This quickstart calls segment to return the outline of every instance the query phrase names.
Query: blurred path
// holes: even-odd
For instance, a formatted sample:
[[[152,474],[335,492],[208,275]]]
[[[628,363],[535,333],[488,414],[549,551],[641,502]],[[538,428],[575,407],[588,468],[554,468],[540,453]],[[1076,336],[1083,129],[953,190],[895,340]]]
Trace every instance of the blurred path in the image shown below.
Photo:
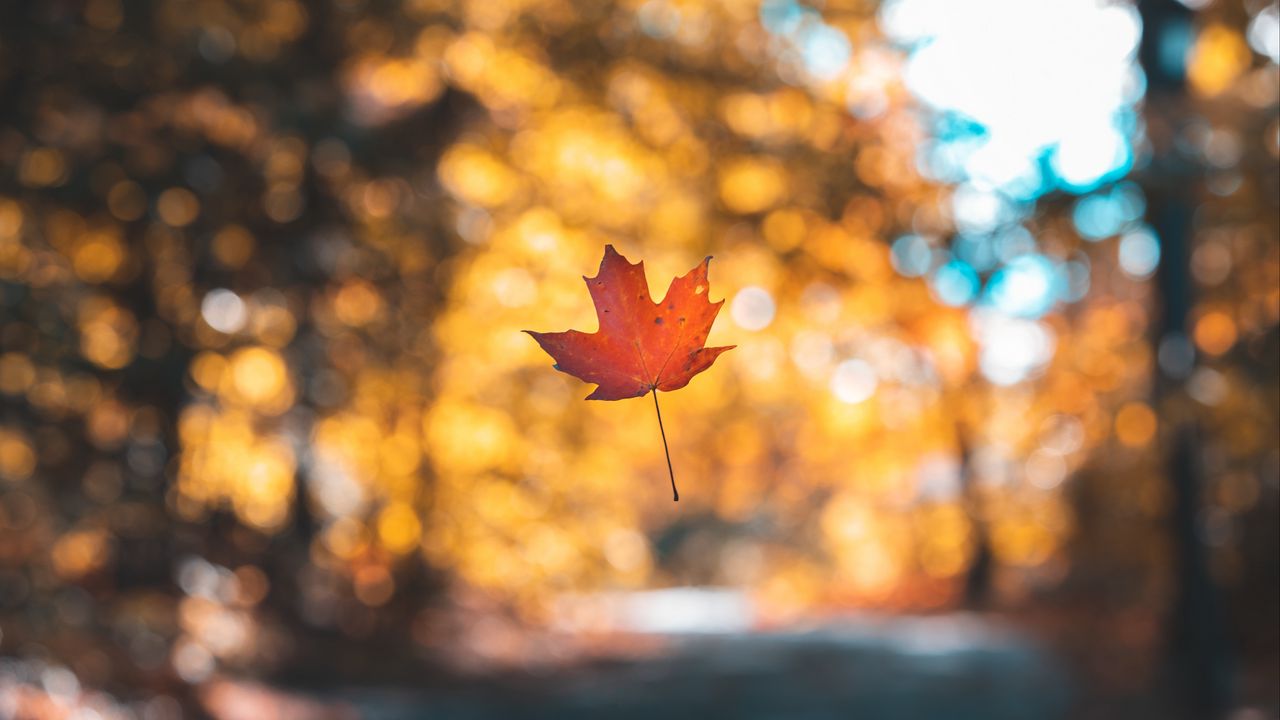
[[[1065,717],[1069,698],[1066,678],[1035,645],[1007,630],[968,615],[850,622],[806,632],[686,636],[676,641],[671,653],[660,658],[606,662],[557,674],[509,676],[442,690],[375,689],[343,690],[328,698],[355,709],[365,720],[579,719],[648,720],[690,718],[797,719],[856,718],[870,720],[1052,720]]]

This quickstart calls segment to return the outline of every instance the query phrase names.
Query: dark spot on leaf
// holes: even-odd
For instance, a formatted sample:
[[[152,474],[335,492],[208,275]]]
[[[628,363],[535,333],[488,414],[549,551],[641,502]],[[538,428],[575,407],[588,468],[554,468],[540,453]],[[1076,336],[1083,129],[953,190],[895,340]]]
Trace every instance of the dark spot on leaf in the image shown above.
[[[684,323],[686,320],[686,318],[684,317],[680,317],[679,320],[679,322]]]
[[[659,317],[655,317],[654,323],[659,325],[663,324],[663,318]]]
[[[675,308],[674,303],[669,303],[668,305],[668,309],[670,310],[674,310]]]

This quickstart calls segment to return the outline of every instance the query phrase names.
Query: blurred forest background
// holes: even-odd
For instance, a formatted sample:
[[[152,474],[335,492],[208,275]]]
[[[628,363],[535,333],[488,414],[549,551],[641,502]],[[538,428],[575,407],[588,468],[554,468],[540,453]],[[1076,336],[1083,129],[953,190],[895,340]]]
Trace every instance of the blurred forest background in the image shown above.
[[[1275,717],[1280,710],[1280,200],[1280,8],[1265,0],[817,0],[405,0],[20,0],[0,3],[0,715],[42,718],[264,717],[321,710],[291,696],[341,686],[402,686],[652,651],[670,634],[823,628],[850,617],[981,616],[1035,640],[1067,676],[1074,717]],[[589,387],[558,372],[522,331],[595,327],[582,275],[593,275],[605,242],[646,266],[654,292],[710,253],[712,299],[728,298],[709,342],[739,347],[663,404],[683,499],[670,503],[659,431],[648,402],[583,403]]]

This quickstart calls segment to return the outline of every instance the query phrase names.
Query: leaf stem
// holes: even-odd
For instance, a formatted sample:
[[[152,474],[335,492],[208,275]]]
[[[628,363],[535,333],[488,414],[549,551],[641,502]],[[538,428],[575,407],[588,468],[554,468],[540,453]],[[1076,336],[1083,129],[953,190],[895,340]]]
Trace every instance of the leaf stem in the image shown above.
[[[657,389],[655,386],[652,391],[660,432],[662,436],[673,494],[673,501],[678,502],[679,498],[678,491],[676,487],[668,445],[662,421],[657,394]]]

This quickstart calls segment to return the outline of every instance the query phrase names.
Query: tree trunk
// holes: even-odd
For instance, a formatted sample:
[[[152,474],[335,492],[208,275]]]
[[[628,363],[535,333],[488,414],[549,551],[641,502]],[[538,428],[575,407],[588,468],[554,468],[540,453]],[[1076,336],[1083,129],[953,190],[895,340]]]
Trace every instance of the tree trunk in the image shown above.
[[[1168,524],[1174,560],[1175,595],[1168,620],[1166,643],[1169,678],[1189,716],[1200,718],[1221,717],[1232,703],[1231,665],[1226,643],[1218,593],[1210,573],[1207,550],[1197,530],[1202,479],[1198,428],[1192,413],[1175,411],[1187,405],[1183,383],[1187,371],[1167,362],[1163,368],[1157,366],[1152,398],[1167,426],[1161,432],[1163,454],[1172,497],[1172,511]],[[1161,241],[1162,258],[1156,277],[1157,318],[1151,329],[1156,358],[1161,349],[1188,348],[1188,321],[1195,294],[1190,269],[1193,210],[1201,171],[1197,161],[1179,150],[1174,141],[1192,115],[1185,79],[1185,55],[1193,35],[1191,10],[1174,0],[1141,0],[1138,5],[1144,25],[1141,58],[1148,81],[1146,112],[1150,138],[1154,151],[1150,166],[1139,173],[1148,202],[1147,219]]]

